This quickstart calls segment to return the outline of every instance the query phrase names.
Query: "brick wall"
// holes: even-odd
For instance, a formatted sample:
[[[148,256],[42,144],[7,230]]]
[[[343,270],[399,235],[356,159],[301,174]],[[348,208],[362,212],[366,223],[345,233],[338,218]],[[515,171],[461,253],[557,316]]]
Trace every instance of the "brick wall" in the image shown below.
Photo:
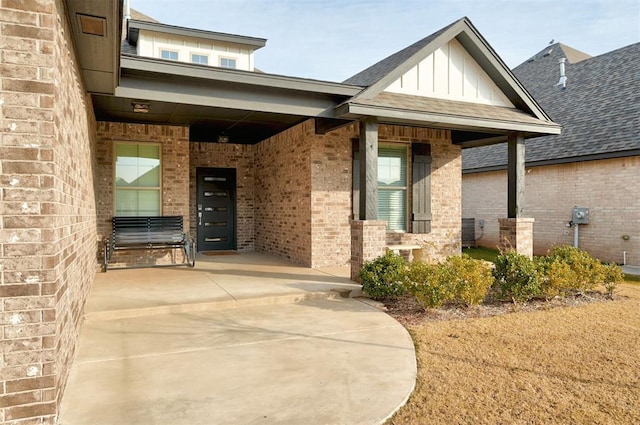
[[[95,125],[90,99],[86,96],[77,67],[63,7],[60,1],[30,1],[4,0],[0,7],[0,177],[2,184],[0,195],[0,356],[0,423],[25,424],[53,423],[66,381],[77,342],[82,310],[92,282],[95,263],[94,249],[96,237],[94,178]]]
[[[450,255],[461,252],[461,151],[460,147],[451,143],[450,131],[433,129],[382,125],[379,131],[379,140],[384,141],[395,141],[415,143],[426,143],[430,145],[432,161],[431,168],[431,209],[432,213],[431,232],[427,234],[397,233],[387,233],[387,244],[421,244],[425,250],[425,261],[439,261]],[[412,205],[412,193],[408,191],[408,204]],[[410,172],[408,181],[412,181]]]
[[[295,128],[295,135],[303,134],[305,148],[311,145],[311,262],[307,264],[313,267],[348,265],[351,259],[352,175],[352,140],[359,137],[358,123],[354,123],[323,135],[314,134],[313,121],[308,121]],[[460,251],[461,225],[461,166],[460,147],[451,144],[449,131],[442,130],[384,125],[379,126],[379,141],[384,142],[425,143],[431,145],[432,165],[431,187],[432,195],[432,230],[429,234],[387,233],[388,244],[419,243],[427,247],[432,258],[437,259]],[[411,191],[409,191],[409,204],[411,204]],[[288,132],[284,132],[281,136],[286,138]]]
[[[352,183],[352,167],[353,163],[352,138],[358,137],[358,124],[354,123],[322,136],[313,134],[313,130],[307,137],[312,146],[311,168],[312,188],[311,196],[312,204],[311,216],[312,228],[312,254],[311,266],[316,267],[349,265],[351,256]]]
[[[633,157],[529,168],[526,175],[525,216],[534,218],[534,254],[543,254],[554,244],[573,245],[573,229],[567,228],[566,224],[571,218],[573,206],[590,208],[590,224],[579,227],[580,247],[600,259],[606,261],[622,262],[622,252],[627,250],[627,263],[640,265],[640,198],[634,193],[636,183],[640,178],[640,156]],[[498,243],[498,218],[507,216],[506,195],[507,182],[506,171],[463,175],[463,217],[476,218],[476,235],[480,235],[478,220],[485,219],[484,236],[477,242],[484,246],[495,247]],[[622,235],[628,235],[631,239],[623,240]]]
[[[97,126],[97,179],[98,183],[97,204],[97,219],[99,240],[109,235],[111,228],[111,219],[114,213],[114,141],[131,142],[153,142],[162,144],[161,162],[162,172],[162,215],[183,215],[185,229],[189,229],[190,206],[189,191],[189,138],[188,127],[144,124],[133,124],[114,122],[99,122]],[[182,255],[171,250],[164,252],[160,250],[148,251],[140,250],[117,253],[113,258],[114,262],[157,263],[167,261],[182,261]],[[99,243],[93,250],[100,258],[102,248]],[[178,259],[172,256],[178,254]],[[169,254],[169,258],[164,258]]]
[[[302,265],[311,266],[311,140],[314,130],[313,121],[309,120],[259,143],[255,148],[255,188],[255,218],[256,222],[255,239],[256,250],[276,255]]]
[[[255,146],[247,145],[208,143],[190,143],[190,191],[191,207],[190,212],[191,234],[196,237],[197,212],[196,207],[197,200],[196,187],[196,167],[235,168],[237,180],[236,187],[236,217],[237,250],[242,251],[253,251],[255,247],[255,163],[254,158]]]

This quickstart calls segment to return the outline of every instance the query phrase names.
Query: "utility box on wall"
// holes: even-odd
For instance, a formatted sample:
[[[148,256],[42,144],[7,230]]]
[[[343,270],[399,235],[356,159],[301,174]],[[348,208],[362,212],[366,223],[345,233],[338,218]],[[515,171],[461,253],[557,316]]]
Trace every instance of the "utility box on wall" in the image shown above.
[[[588,224],[589,222],[589,210],[588,208],[578,207],[574,207],[573,211],[572,220],[574,224]]]

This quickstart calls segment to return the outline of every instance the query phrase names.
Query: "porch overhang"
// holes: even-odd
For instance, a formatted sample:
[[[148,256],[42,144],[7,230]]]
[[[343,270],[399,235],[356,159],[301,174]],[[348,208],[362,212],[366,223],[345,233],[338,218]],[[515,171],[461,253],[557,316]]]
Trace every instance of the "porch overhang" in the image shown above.
[[[362,88],[358,86],[277,75],[219,68],[173,62],[159,59],[122,55],[120,84],[115,91],[115,96],[93,96],[97,119],[191,126],[192,141],[214,141],[223,133],[233,143],[245,143],[254,144],[312,117],[332,117],[335,106],[358,93]],[[132,104],[145,103],[146,113],[135,113]]]
[[[116,0],[64,0],[65,9],[83,80],[89,93],[113,94],[118,83],[120,51],[119,36],[122,26],[122,1]]]
[[[539,119],[518,109],[431,98],[426,98],[388,93],[383,93],[372,99],[351,99],[335,108],[335,118],[355,120],[373,116],[379,123],[438,128],[451,130],[453,143],[468,147],[507,142],[507,134],[517,132],[528,138],[560,133],[561,127],[556,123]]]

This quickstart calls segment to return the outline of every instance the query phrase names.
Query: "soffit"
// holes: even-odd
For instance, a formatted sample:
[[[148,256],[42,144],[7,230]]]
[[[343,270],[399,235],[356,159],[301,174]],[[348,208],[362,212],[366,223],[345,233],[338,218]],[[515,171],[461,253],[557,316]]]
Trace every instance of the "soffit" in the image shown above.
[[[122,25],[122,2],[117,0],[65,0],[65,7],[80,68],[88,92],[95,93],[113,94],[118,81],[120,47],[119,43]]]

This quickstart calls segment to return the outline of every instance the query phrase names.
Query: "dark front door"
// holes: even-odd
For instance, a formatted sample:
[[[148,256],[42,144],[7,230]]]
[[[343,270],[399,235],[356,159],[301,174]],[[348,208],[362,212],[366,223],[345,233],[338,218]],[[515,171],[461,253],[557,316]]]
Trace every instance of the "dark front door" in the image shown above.
[[[236,186],[236,170],[229,168],[197,168],[196,172],[197,184],[197,243],[198,251],[227,250],[232,250],[236,248],[235,232]]]

